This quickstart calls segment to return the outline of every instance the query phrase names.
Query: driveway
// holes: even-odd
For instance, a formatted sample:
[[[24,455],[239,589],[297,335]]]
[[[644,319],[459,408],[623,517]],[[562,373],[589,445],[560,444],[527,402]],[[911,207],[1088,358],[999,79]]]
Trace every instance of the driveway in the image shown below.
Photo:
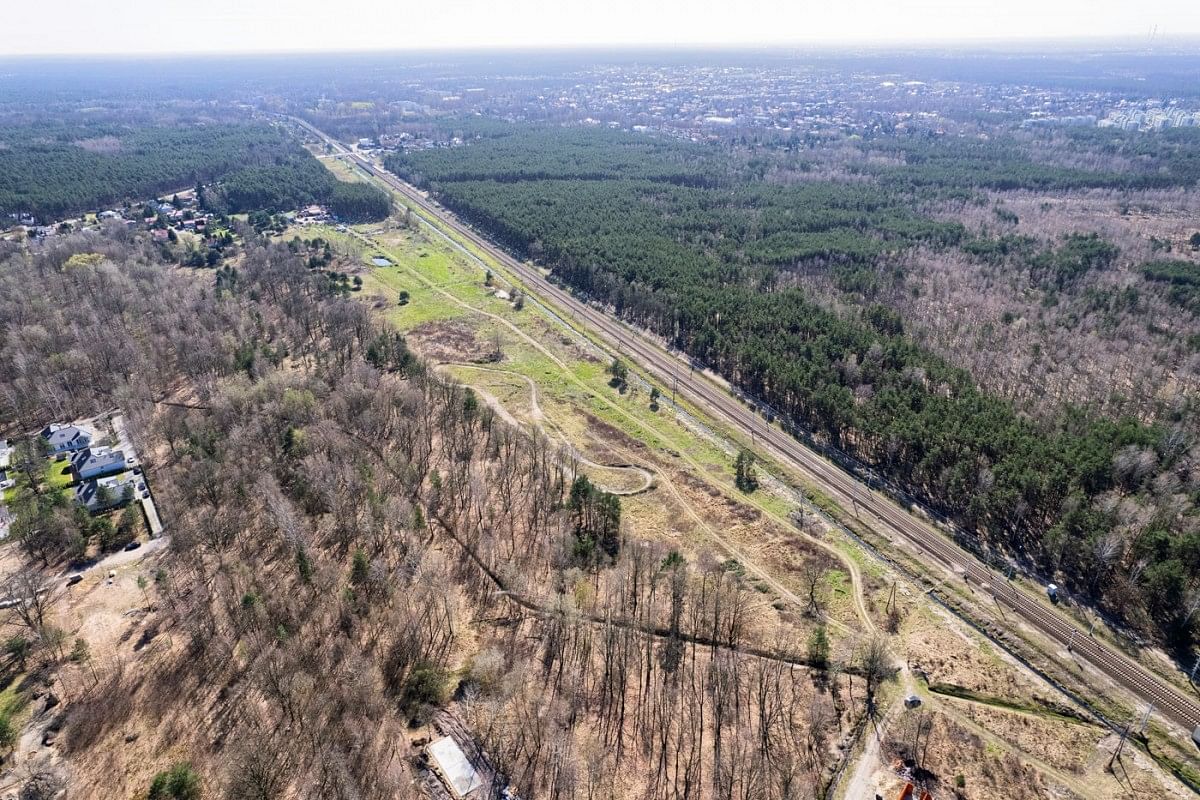
[[[118,441],[118,447],[134,459],[134,466],[142,466],[140,459],[127,433],[123,414],[115,414],[112,418],[112,427]],[[162,536],[163,526],[155,505],[152,495],[148,497],[138,497],[149,528],[152,539],[157,540]],[[145,473],[143,468],[142,477],[148,488],[149,486],[148,477]]]
[[[141,560],[162,550],[168,545],[168,538],[160,537],[151,540],[140,547],[129,551],[122,550],[104,557],[89,567],[88,570],[100,569],[111,569]]]

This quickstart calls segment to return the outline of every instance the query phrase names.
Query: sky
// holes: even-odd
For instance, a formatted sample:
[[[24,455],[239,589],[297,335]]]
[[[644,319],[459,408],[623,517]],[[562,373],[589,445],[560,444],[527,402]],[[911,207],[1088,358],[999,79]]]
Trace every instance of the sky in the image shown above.
[[[667,45],[768,45],[952,43],[978,41],[1114,37],[1145,41],[1200,35],[1200,0],[809,0],[119,0],[113,4],[91,0],[6,0],[0,28],[0,56],[59,54],[141,55],[210,52],[258,52]]]

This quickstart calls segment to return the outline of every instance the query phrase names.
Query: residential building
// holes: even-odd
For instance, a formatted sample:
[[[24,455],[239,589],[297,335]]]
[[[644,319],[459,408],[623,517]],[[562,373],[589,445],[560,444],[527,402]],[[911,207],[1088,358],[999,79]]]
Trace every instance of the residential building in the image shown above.
[[[73,425],[62,425],[53,422],[42,431],[41,435],[48,445],[50,454],[55,454],[80,451],[89,448],[92,440],[92,433],[86,429]]]
[[[87,450],[79,452],[73,459],[71,468],[77,480],[83,481],[118,473],[124,471],[126,467],[126,458],[123,450],[111,450],[107,448],[92,448]]]
[[[130,471],[122,474],[99,478],[81,483],[74,489],[74,498],[77,503],[85,507],[92,513],[98,513],[126,505],[136,497],[136,490],[138,476]]]
[[[11,462],[11,458],[13,449],[8,440],[4,439],[0,439],[0,491],[9,488],[14,485],[15,480],[8,472]]]

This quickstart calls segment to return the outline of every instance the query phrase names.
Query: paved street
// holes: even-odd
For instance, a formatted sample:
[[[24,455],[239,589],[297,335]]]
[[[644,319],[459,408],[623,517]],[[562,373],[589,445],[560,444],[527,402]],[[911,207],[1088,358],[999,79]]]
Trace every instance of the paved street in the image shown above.
[[[135,460],[134,464],[140,467],[141,461],[128,435],[123,415],[117,414],[112,417],[112,427],[118,438],[118,447]],[[162,536],[163,528],[152,495],[144,497],[138,495],[152,538],[157,539]],[[142,476],[148,488],[150,487],[148,477],[143,470]]]

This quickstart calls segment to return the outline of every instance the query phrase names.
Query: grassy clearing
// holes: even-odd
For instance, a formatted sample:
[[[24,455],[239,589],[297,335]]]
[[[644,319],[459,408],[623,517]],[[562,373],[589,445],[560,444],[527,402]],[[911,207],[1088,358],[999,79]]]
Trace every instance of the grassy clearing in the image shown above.
[[[827,572],[825,576],[829,593],[832,598],[843,598],[848,597],[850,593],[849,582],[849,577],[845,571],[838,569],[834,569]]]
[[[52,458],[47,458],[39,483],[50,490],[65,492],[75,479],[70,470],[70,459],[59,461]],[[17,470],[11,470],[9,474],[15,480],[14,485],[4,490],[2,498],[4,505],[11,507],[17,500],[21,492],[30,488],[29,482],[24,473]]]
[[[322,160],[326,167],[340,180],[350,182],[370,182],[370,176],[360,168],[354,165],[346,163],[343,159],[330,157]]]
[[[326,225],[314,225],[302,227],[294,227],[285,232],[281,238],[286,241],[298,236],[301,240],[320,238],[328,241],[333,248],[356,259],[361,258],[366,248],[365,244],[351,233],[338,231],[334,226]]]
[[[1010,711],[1028,714],[1036,716],[1101,729],[1094,722],[1074,712],[1072,708],[1064,705],[1052,708],[1038,703],[1018,701],[1012,698],[1002,697],[981,693],[958,685],[935,682],[925,685],[929,692],[939,695],[961,699]]]
[[[549,425],[583,455],[597,447],[615,462],[638,463],[662,459],[719,487],[727,495],[767,514],[772,524],[791,530],[788,514],[794,506],[792,499],[765,487],[750,495],[742,495],[733,487],[732,448],[713,435],[699,432],[710,425],[697,411],[681,404],[692,421],[686,423],[669,407],[669,387],[659,386],[665,394],[659,407],[651,408],[648,383],[632,375],[625,392],[610,386],[606,350],[583,331],[568,329],[533,302],[518,312],[508,300],[495,297],[496,289],[511,290],[518,285],[502,269],[494,268],[492,286],[484,285],[485,268],[439,237],[390,225],[370,230],[371,240],[356,251],[363,266],[364,300],[375,294],[387,299],[386,317],[404,333],[436,321],[467,320],[480,347],[498,337],[504,354],[499,363],[490,365],[529,379],[537,385],[540,409]],[[705,511],[700,505],[687,512],[675,507],[686,519],[664,517],[662,500],[650,502],[639,496],[626,498],[630,513],[656,530],[673,530],[698,544],[704,539]],[[828,610],[833,618],[856,625],[856,604],[847,574],[847,588],[831,597]],[[377,253],[391,260],[395,266],[375,267],[369,259]],[[739,542],[756,550],[764,545],[735,532]],[[458,375],[466,383],[486,387],[479,375]],[[409,305],[392,306],[401,291],[409,291]],[[786,570],[771,576],[778,581],[796,581]],[[683,500],[680,495],[666,498],[671,504]],[[775,591],[760,581],[758,591]]]
[[[15,745],[17,737],[24,728],[31,713],[27,697],[19,690],[25,681],[25,674],[10,674],[5,678],[9,681],[0,693],[0,734],[4,739],[3,745]]]
[[[12,715],[18,713],[25,708],[27,704],[27,700],[19,691],[22,676],[19,675],[14,677],[0,693],[0,715]]]
[[[682,401],[679,407],[700,424],[687,423],[674,413],[666,401],[657,413],[649,409],[648,387],[621,395],[607,385],[607,345],[587,329],[566,330],[539,310],[536,303],[519,313],[481,284],[484,269],[493,271],[496,285],[507,289],[522,284],[470,242],[462,242],[441,222],[394,194],[398,204],[436,229],[453,237],[461,249],[430,233],[397,229],[371,230],[385,255],[395,261],[395,267],[371,268],[367,285],[409,291],[412,298],[426,297],[427,311],[391,311],[389,317],[404,332],[432,319],[469,319],[480,342],[498,330],[504,342],[503,368],[527,376],[539,385],[541,410],[575,443],[581,442],[593,420],[611,425],[692,473],[705,477],[725,492],[785,522],[794,505],[792,497],[766,489],[741,497],[732,486],[732,447],[754,447],[749,438]],[[763,472],[784,476],[813,506],[881,546],[887,547],[845,508],[815,485],[756,450]],[[834,532],[828,541],[866,577],[886,578],[890,570],[863,550],[851,537]],[[829,612],[836,618],[856,620],[849,572],[830,577]],[[663,503],[638,496],[627,499],[630,515],[646,521],[663,514]],[[505,328],[497,319],[510,323],[550,351],[552,359]],[[463,308],[458,300],[492,316]],[[921,607],[920,597],[910,600],[911,607]],[[658,386],[670,398],[670,386]]]
[[[492,297],[492,289],[481,285],[483,268],[440,238],[406,231],[385,233],[377,237],[385,254],[398,266],[374,269],[373,275],[389,288],[408,289],[402,276],[407,271],[417,273],[438,288],[479,309],[501,317],[544,345],[567,367],[567,372],[534,348],[507,345],[505,366],[537,380],[546,398],[564,397],[573,404],[581,404],[590,414],[657,449],[670,451],[701,465],[706,476],[732,486],[731,456],[719,447],[695,434],[668,412],[650,410],[647,390],[637,390],[637,381],[630,381],[634,391],[618,393],[608,385],[607,363],[580,351],[584,347],[596,348],[596,342],[571,342],[570,336],[558,324],[531,308],[516,313],[508,302]],[[404,312],[388,314],[402,331],[431,318],[449,317],[444,305],[427,314]],[[761,491],[747,501],[774,515],[785,515],[791,506],[785,499]],[[512,277],[483,256],[495,276],[496,287],[507,288],[518,285]],[[586,384],[591,391],[580,396],[578,383]],[[470,245],[467,249],[480,256]]]
[[[465,316],[469,313],[435,291],[425,287],[416,281],[393,270],[380,269],[364,275],[362,292],[365,296],[380,295],[388,305],[384,315],[400,331],[409,331],[426,323],[453,319]],[[404,305],[399,304],[399,295],[401,291],[409,292],[409,301]]]
[[[70,460],[59,461],[48,459],[45,474],[45,481],[48,486],[53,489],[63,489],[70,485],[74,479],[70,469]]]

